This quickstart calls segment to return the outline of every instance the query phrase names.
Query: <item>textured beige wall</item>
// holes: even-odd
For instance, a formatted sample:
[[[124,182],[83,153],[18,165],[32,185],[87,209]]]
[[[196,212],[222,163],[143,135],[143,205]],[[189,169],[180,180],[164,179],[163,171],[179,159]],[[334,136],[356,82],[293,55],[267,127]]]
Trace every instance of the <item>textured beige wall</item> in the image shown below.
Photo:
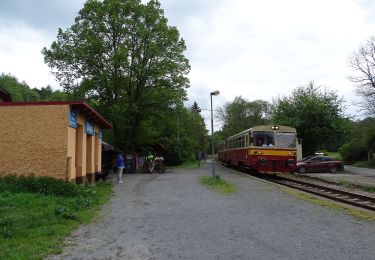
[[[29,174],[33,173],[37,176],[49,176],[62,179],[66,179],[67,175],[67,154],[68,120],[69,106],[65,105],[45,105],[41,106],[0,106],[0,176],[8,173],[23,174]]]
[[[76,167],[75,169],[76,161],[76,129],[68,126],[68,130],[67,149],[67,157],[70,158],[69,166],[68,171],[68,180],[70,181],[74,181],[76,177]]]
[[[95,172],[101,172],[102,168],[102,144],[100,139],[99,138],[100,127],[96,125],[95,126]]]
[[[95,173],[95,169],[94,154],[94,145],[95,137],[90,135],[86,135],[87,140],[86,149],[87,147],[86,156],[86,172],[90,174],[91,174]]]
[[[76,177],[85,177],[86,175],[86,151],[87,139],[84,127],[85,127],[85,119],[82,115],[78,114],[77,119],[78,126],[77,128],[77,132],[78,132],[76,140],[78,148],[78,151],[76,147],[76,159],[75,163],[76,173]]]

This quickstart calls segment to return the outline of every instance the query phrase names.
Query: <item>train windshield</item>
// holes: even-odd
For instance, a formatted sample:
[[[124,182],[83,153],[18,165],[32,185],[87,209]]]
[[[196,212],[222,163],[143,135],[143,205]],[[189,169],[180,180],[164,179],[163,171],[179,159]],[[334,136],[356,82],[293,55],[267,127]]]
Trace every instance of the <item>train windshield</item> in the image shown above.
[[[296,137],[294,133],[282,133],[278,132],[280,133],[275,133],[275,143],[277,147],[285,147],[289,148],[297,146],[296,145]]]
[[[253,145],[256,146],[260,146],[264,147],[273,146],[275,145],[274,140],[274,134],[273,132],[261,131],[255,131],[257,132],[253,132]]]

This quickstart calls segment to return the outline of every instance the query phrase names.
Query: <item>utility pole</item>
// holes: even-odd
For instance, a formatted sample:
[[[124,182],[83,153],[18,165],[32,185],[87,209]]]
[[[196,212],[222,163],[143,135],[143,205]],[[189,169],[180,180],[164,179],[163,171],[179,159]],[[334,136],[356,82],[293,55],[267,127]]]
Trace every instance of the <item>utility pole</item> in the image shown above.
[[[216,178],[214,154],[214,138],[213,121],[213,109],[212,100],[212,96],[216,96],[220,94],[221,93],[217,90],[210,93],[211,107],[211,138],[212,162],[212,177],[215,178]]]

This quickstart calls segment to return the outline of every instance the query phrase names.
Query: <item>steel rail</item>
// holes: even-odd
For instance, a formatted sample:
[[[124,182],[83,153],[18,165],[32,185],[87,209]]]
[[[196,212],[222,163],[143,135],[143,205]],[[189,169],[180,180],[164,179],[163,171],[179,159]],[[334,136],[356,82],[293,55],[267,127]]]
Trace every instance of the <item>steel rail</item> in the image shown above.
[[[275,179],[266,179],[272,182],[276,183],[296,189],[309,193],[330,199],[336,201],[358,207],[363,208],[370,210],[375,211],[375,198],[336,189],[319,185],[301,181],[281,177],[277,176],[279,177]]]
[[[246,169],[236,170],[245,173],[251,176],[284,186],[299,190],[322,197],[332,200],[340,202],[346,204],[370,210],[375,212],[375,198],[346,191],[344,191],[325,186],[303,181],[291,179],[286,177],[270,175],[261,175],[258,173],[253,173]],[[225,167],[229,167],[227,165],[221,164]]]

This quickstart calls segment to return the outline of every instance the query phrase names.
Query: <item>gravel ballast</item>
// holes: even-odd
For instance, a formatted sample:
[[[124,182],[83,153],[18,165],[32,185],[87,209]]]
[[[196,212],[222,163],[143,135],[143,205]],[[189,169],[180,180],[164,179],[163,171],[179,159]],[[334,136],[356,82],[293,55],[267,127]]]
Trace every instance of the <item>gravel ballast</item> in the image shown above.
[[[295,198],[282,191],[280,187],[239,174],[218,165],[217,171],[224,179],[234,183],[238,192],[231,194],[222,194],[198,183],[199,176],[210,174],[210,164],[204,164],[200,169],[175,169],[164,174],[136,174],[124,176],[125,184],[114,184],[115,195],[102,211],[102,217],[93,223],[80,228],[64,241],[67,246],[62,254],[48,259],[305,259],[375,259],[375,222],[356,219],[342,212],[312,204]]]

